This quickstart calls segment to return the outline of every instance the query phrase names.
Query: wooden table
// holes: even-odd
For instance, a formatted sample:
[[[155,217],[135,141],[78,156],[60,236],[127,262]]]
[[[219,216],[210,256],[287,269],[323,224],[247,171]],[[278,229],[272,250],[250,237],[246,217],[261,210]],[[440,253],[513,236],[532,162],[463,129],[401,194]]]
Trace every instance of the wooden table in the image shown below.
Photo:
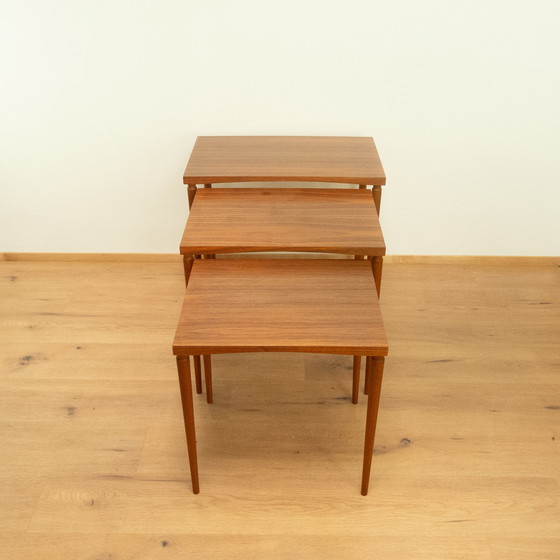
[[[311,352],[365,356],[368,373],[368,401],[361,492],[367,495],[384,361],[388,347],[370,265],[367,261],[310,259],[302,260],[191,260],[187,288],[173,346],[177,361],[192,482],[194,494],[199,492],[198,469],[189,356],[239,352]],[[212,391],[210,374],[207,378],[208,391]]]
[[[378,220],[381,198],[381,186],[385,184],[385,175],[373,139],[369,137],[221,136],[217,137],[198,137],[185,171],[183,181],[187,184],[191,212],[181,244],[181,252],[187,259],[191,253],[212,255],[225,252],[268,251],[291,251],[327,252],[370,256],[379,295],[385,247]],[[313,195],[304,193],[303,188],[289,196],[284,192],[276,196],[272,194],[275,189],[270,183],[277,182],[315,182],[357,184],[361,189],[347,189],[346,193],[330,193],[330,189],[319,189]],[[247,189],[210,189],[219,193],[208,195],[208,188],[197,190],[197,182],[209,188],[214,183],[229,183],[234,182],[269,182],[269,189],[251,195]],[[356,388],[360,373],[360,357],[354,359],[354,377],[352,402],[357,403],[358,395]],[[194,363],[198,392],[202,392],[201,359],[195,355]],[[204,361],[210,368],[210,355]],[[367,185],[373,185],[372,191],[366,189]],[[200,200],[194,205],[195,195]]]
[[[331,253],[383,257],[386,249],[376,209],[370,191],[351,189],[249,188],[219,189],[200,189],[191,209],[179,249],[182,255],[249,252],[271,252],[278,251]]]
[[[380,292],[385,245],[376,209],[370,191],[357,189],[241,188],[231,189],[213,188],[199,190],[191,209],[180,247],[186,268],[190,267],[189,259],[193,256],[251,252],[318,252],[366,256],[370,259],[378,296]],[[361,362],[360,356],[354,356],[352,402],[357,404]],[[201,358],[195,355],[194,362],[197,393],[202,393],[202,371]],[[211,368],[211,359],[208,354],[204,359],[206,369]]]
[[[209,187],[214,183],[269,182],[311,182],[356,184],[364,188],[368,185],[373,185],[373,194],[378,212],[381,198],[381,187],[387,180],[373,138],[368,137],[262,136],[203,136],[197,138],[184,174],[183,182],[188,185],[189,205],[193,203],[198,183]]]

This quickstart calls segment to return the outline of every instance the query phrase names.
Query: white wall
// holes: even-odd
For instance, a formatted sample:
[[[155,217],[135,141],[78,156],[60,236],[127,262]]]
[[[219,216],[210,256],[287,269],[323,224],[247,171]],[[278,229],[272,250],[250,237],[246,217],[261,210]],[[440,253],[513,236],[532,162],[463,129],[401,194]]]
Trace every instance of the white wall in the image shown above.
[[[99,252],[175,252],[188,210],[181,176],[196,135],[232,134],[374,135],[389,179],[383,195],[382,221],[390,254],[435,254],[560,255],[560,109],[560,3],[555,0],[477,0],[454,2],[447,0],[174,0],[0,0],[0,251]]]

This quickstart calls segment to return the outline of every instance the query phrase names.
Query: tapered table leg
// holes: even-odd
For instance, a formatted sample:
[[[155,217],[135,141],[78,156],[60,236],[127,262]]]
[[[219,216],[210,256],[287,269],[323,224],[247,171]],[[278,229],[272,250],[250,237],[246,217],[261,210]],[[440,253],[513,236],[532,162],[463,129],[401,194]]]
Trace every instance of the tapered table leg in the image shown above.
[[[383,256],[373,256],[371,260],[372,269],[376,287],[378,298],[380,295],[381,285],[383,262]]]
[[[191,208],[195,198],[197,190],[197,185],[195,184],[188,184],[187,191],[188,197],[189,209]]]
[[[368,356],[366,359],[366,368],[367,362],[371,362],[370,369],[371,373],[368,385],[368,398],[364,449],[363,468],[362,477],[361,494],[365,496],[368,492],[370,475],[376,428],[383,373],[384,361],[384,357],[372,357]]]
[[[183,255],[184,276],[186,287],[188,287],[188,284],[195,258],[200,258],[200,255],[190,255],[186,254],[188,255]],[[200,356],[193,356],[195,376],[196,390],[197,393],[202,393],[201,368],[201,363]]]
[[[359,383],[361,363],[361,356],[354,356],[353,367],[353,377],[352,400],[353,405],[358,403]],[[366,258],[361,255],[355,255],[355,260],[362,260]],[[367,185],[363,184],[359,184],[359,189],[363,190],[367,188]]]
[[[365,371],[364,386],[364,395],[368,395],[370,379],[371,377],[371,369],[372,361],[366,359]]]
[[[202,394],[202,380],[201,357],[194,355],[193,358],[194,365],[195,381],[196,390],[197,394]]]
[[[355,260],[362,260],[366,258],[365,256],[361,255],[356,255],[354,256]],[[367,189],[367,185],[363,184],[360,184],[359,187],[360,190],[363,190]]]
[[[188,283],[192,269],[195,257],[192,255],[183,255],[183,259],[184,277],[186,287],[188,287]]]
[[[381,199],[382,190],[381,186],[377,185],[373,186],[372,193],[377,212],[378,217],[380,213],[380,209]]]
[[[214,259],[216,258],[215,254],[207,254],[205,257],[205,258],[210,259]],[[212,188],[212,184],[210,183],[205,183],[204,186],[204,188]]]
[[[191,477],[193,493],[198,495],[199,491],[198,463],[197,459],[196,442],[191,378],[189,357],[177,356],[177,365],[185,429],[189,461]]]
[[[352,404],[358,404],[359,384],[360,378],[361,360],[361,356],[353,356],[353,374],[352,397]]]
[[[211,355],[203,355],[204,367],[204,372],[206,389],[207,401],[209,403],[213,403],[212,377],[211,364]]]

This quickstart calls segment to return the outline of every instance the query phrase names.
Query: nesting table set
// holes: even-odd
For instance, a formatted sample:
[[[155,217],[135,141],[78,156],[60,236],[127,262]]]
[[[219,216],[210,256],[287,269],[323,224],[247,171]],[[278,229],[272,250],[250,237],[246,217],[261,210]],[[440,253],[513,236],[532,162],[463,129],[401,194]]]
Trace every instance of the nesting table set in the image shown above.
[[[207,402],[213,402],[211,354],[247,352],[298,352],[353,355],[352,403],[358,403],[361,356],[366,359],[364,391],[368,396],[361,491],[366,496],[368,489],[384,362],[388,347],[378,302],[385,245],[378,217],[385,176],[373,139],[362,137],[267,137],[198,137],[184,174],[184,183],[188,185],[190,211],[180,247],[184,262],[186,292],[173,346],[177,363],[193,492],[199,493],[199,485],[190,361],[192,356],[196,391],[202,394],[203,374]],[[359,188],[288,188],[274,186],[275,182],[354,184]],[[324,253],[349,258],[275,258],[274,253]],[[267,183],[267,188],[212,188],[216,183]],[[264,259],[218,258],[222,253],[268,253]]]

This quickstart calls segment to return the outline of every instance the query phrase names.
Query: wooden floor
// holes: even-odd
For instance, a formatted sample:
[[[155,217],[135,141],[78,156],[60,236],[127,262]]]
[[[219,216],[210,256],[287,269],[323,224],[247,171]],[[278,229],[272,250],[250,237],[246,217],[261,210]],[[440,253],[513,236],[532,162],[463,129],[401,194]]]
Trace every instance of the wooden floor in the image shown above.
[[[560,267],[532,267],[386,264],[382,304],[391,349],[386,366],[369,496],[359,495],[366,398],[356,406],[350,404],[352,358],[326,355],[260,354],[217,356],[214,361],[214,405],[195,395],[202,494],[191,494],[177,379],[171,344],[184,288],[180,263],[96,263],[0,262],[0,557],[8,559],[142,560],[163,558],[442,559],[560,559]]]

